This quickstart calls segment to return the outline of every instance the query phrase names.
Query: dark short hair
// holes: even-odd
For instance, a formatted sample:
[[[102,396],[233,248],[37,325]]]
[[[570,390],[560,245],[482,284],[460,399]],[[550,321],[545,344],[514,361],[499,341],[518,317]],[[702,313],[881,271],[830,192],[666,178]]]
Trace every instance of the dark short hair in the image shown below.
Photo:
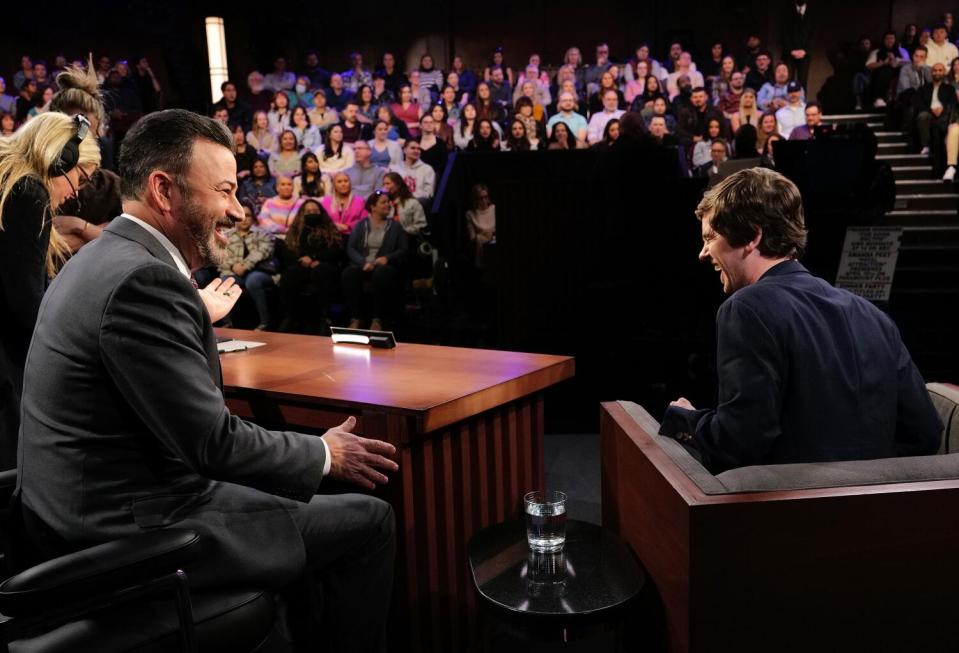
[[[921,50],[922,51],[928,55],[928,48],[925,46],[921,45],[917,45],[914,50],[914,52],[917,51]]]
[[[237,88],[236,84],[232,81],[228,80],[223,82],[220,86],[220,88],[221,92],[225,92],[225,89],[229,86],[233,86],[235,90]]]
[[[781,174],[767,168],[750,168],[734,173],[706,192],[696,210],[697,217],[701,220],[711,213],[711,226],[714,231],[725,237],[732,247],[741,247],[753,240],[761,230],[762,235],[758,247],[759,253],[768,258],[800,257],[805,249],[807,233],[804,223],[804,216],[801,196],[795,184]]]
[[[690,93],[697,93],[699,92],[706,93],[706,89],[702,86],[700,86],[693,88]]]
[[[184,177],[190,165],[195,141],[202,139],[224,147],[234,152],[234,139],[228,128],[220,122],[184,109],[169,109],[146,115],[137,122],[126,135],[122,144],[119,159],[119,168],[122,196],[127,199],[136,199],[140,197],[150,174],[158,169],[168,173],[181,188],[185,187]]]
[[[821,104],[817,101],[811,101],[806,104],[806,105],[805,109],[814,108],[818,109],[818,110],[822,111]]]

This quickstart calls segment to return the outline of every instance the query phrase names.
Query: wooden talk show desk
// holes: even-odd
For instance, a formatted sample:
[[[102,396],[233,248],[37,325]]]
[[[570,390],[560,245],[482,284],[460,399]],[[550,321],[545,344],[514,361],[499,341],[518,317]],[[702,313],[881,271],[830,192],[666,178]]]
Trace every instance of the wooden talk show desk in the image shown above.
[[[476,638],[475,599],[466,556],[466,542],[480,528],[521,515],[523,493],[543,486],[544,390],[574,375],[574,361],[571,357],[442,347],[401,343],[392,351],[355,345],[333,345],[329,338],[220,328],[219,335],[266,343],[263,347],[221,355],[225,392],[231,412],[270,428],[319,432],[343,422],[349,414],[357,417],[356,433],[395,444],[400,469],[377,494],[392,503],[397,519],[397,565],[390,633],[390,650],[460,651]]]

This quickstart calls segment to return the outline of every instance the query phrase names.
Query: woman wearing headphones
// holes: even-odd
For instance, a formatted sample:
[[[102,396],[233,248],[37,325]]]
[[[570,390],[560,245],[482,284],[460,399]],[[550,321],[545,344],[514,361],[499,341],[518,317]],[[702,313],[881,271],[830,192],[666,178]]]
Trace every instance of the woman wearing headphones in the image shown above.
[[[0,470],[14,467],[19,420],[19,400],[23,378],[23,367],[39,308],[48,280],[55,274],[67,251],[64,241],[51,227],[53,215],[64,201],[76,195],[99,165],[100,151],[88,122],[82,115],[71,117],[57,112],[49,112],[38,116],[8,137],[0,138],[0,314],[6,317],[0,321]]]

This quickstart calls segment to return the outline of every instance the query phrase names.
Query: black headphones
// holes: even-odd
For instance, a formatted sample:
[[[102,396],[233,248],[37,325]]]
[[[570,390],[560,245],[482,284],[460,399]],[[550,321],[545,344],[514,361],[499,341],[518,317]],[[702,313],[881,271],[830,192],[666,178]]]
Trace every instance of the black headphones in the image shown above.
[[[74,122],[77,130],[76,135],[67,142],[56,159],[50,166],[48,170],[48,176],[52,178],[63,176],[77,165],[80,155],[79,148],[82,141],[87,135],[91,126],[87,118],[81,114],[77,114],[74,118]]]

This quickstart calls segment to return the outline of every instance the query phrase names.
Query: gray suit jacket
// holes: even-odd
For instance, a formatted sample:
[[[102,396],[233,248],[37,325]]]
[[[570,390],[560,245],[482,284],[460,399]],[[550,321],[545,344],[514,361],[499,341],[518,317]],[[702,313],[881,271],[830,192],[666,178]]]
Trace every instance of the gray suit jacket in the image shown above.
[[[253,583],[269,587],[285,586],[301,572],[305,563],[304,545],[291,515],[297,501],[309,501],[321,482],[326,450],[319,438],[291,432],[271,432],[230,415],[222,397],[220,369],[213,328],[195,289],[156,239],[133,221],[118,218],[101,236],[71,259],[51,285],[42,303],[26,364],[19,459],[19,490],[23,507],[52,529],[71,549],[170,525],[200,532],[203,556],[189,572],[193,587]]]

